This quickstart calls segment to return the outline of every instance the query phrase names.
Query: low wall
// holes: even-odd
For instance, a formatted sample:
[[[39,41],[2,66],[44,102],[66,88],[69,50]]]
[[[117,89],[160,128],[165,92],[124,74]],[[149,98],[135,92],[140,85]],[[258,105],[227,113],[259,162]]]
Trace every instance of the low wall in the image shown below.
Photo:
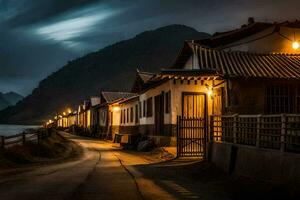
[[[225,143],[211,143],[210,148],[209,159],[219,168],[226,172],[231,173],[238,175],[245,176],[268,181],[300,185],[300,154],[286,153],[278,151],[266,149],[260,149],[255,147]]]

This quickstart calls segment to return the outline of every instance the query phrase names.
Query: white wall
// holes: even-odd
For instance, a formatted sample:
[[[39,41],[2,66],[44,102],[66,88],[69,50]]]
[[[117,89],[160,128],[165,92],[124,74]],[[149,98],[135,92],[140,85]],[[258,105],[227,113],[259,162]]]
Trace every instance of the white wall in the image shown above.
[[[153,116],[151,117],[144,117],[140,118],[140,123],[141,125],[148,124],[154,124],[154,97],[157,95],[161,94],[162,91],[166,92],[171,91],[171,112],[168,114],[164,113],[165,118],[164,120],[164,124],[176,124],[177,122],[177,117],[178,115],[182,115],[182,94],[185,92],[199,92],[207,94],[208,91],[206,85],[212,86],[213,82],[212,80],[208,81],[203,81],[201,85],[201,80],[197,80],[197,84],[196,85],[194,80],[190,80],[190,84],[188,84],[188,80],[183,80],[182,84],[180,80],[176,80],[174,85],[174,80],[169,80],[161,85],[149,90],[144,93],[140,95],[140,101],[146,100],[150,97],[153,97]],[[212,97],[207,95],[207,109],[208,115],[211,115],[212,113],[213,98]],[[215,79],[214,84],[215,85],[221,82],[220,80],[216,80]]]
[[[109,108],[109,116],[112,112],[112,124],[110,120],[109,125],[118,126],[120,125],[120,115],[121,117],[120,112],[121,112],[120,109],[116,110],[115,108],[119,108],[119,105],[110,105]]]
[[[154,117],[155,113],[154,104],[154,97],[161,94],[162,92],[166,92],[170,91],[171,87],[171,81],[168,81],[155,88],[151,89],[140,95],[140,99],[142,110],[142,115],[143,113],[143,103],[144,99],[146,102],[148,98],[153,97],[152,104],[153,113],[152,117],[143,117],[143,115],[140,119],[140,123],[141,125],[150,124],[154,124]],[[167,124],[171,124],[171,114],[164,113],[164,123]]]

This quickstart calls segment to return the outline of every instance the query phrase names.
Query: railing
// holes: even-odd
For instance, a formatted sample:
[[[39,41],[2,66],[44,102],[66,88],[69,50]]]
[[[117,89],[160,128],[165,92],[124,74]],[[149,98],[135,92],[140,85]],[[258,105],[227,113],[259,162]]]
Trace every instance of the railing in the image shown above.
[[[226,142],[245,145],[255,146],[259,148],[268,148],[283,151],[300,153],[300,115],[292,114],[281,114],[279,115],[214,115],[210,117],[210,137],[212,141],[221,142]]]
[[[50,136],[51,134],[51,130],[46,129],[44,130],[38,130],[34,132],[23,132],[23,133],[11,136],[0,136],[0,148],[5,148],[17,144],[24,145],[29,142],[33,142],[38,143],[42,140]]]

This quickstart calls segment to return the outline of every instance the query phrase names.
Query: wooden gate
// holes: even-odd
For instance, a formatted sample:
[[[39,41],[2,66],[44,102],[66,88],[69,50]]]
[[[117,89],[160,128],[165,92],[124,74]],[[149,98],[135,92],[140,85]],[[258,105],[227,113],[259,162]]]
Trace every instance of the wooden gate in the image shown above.
[[[207,135],[205,118],[186,118],[179,116],[177,118],[177,156],[180,157],[205,157],[206,149],[206,143]]]
[[[182,98],[182,116],[177,116],[177,157],[205,157],[206,149],[207,132],[206,101],[206,95],[202,93],[183,93]]]

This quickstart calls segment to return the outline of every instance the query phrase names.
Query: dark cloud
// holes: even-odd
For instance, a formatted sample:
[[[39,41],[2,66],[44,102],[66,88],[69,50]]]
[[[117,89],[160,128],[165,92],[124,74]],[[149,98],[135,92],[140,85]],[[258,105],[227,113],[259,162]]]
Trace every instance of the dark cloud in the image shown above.
[[[96,50],[115,42],[132,37],[139,32],[175,23],[189,25],[200,31],[211,32],[222,31],[238,27],[247,21],[248,16],[256,17],[256,20],[273,21],[293,20],[297,18],[300,5],[299,0],[186,0],[109,0],[0,0],[0,91],[14,90],[23,94],[27,94],[37,85],[39,80],[56,70],[69,60],[83,55],[88,52]]]

